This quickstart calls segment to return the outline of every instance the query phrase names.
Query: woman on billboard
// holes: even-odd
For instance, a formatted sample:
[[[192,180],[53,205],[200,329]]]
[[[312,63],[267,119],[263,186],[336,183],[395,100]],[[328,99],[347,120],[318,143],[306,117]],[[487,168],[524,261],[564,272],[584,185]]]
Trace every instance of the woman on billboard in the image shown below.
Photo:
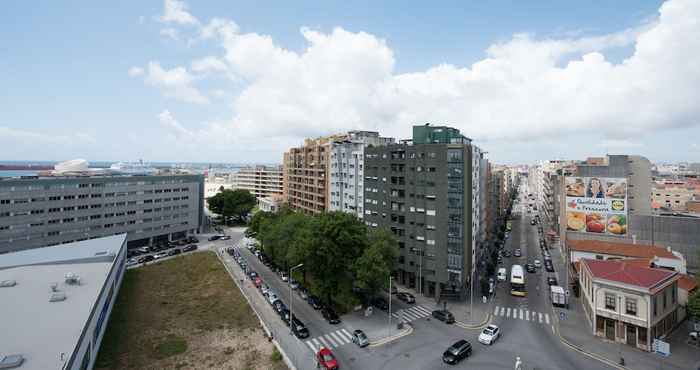
[[[603,187],[603,185],[600,179],[593,177],[595,178],[590,178],[589,183],[589,185],[587,191],[587,197],[592,198],[604,198],[605,196],[605,191]]]

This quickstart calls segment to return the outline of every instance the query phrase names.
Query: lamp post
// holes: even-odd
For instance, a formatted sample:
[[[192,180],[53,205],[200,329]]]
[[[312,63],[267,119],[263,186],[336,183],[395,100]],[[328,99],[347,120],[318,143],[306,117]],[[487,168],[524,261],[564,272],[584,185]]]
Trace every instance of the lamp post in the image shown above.
[[[303,266],[303,263],[302,263],[290,268],[288,283],[289,285],[289,289],[290,311],[289,323],[290,329],[290,334],[293,334],[293,320],[292,322],[293,314],[293,309],[292,288],[291,284],[292,276],[292,271]]]
[[[619,309],[618,314],[618,323],[617,327],[620,328],[622,327],[621,315],[622,309],[621,303],[622,299],[622,296],[618,296],[618,305]],[[622,356],[622,342],[619,342],[619,363],[622,367],[623,366],[625,365],[625,361],[623,357]]]
[[[422,294],[422,263],[423,251],[422,246],[420,250],[419,261],[419,276],[418,280],[419,290],[419,294],[423,295]]]
[[[391,289],[391,283],[393,279],[393,278],[390,273],[389,278],[389,305],[388,312],[389,332],[389,336],[391,336],[391,315],[392,317],[391,310],[391,302],[392,298]]]

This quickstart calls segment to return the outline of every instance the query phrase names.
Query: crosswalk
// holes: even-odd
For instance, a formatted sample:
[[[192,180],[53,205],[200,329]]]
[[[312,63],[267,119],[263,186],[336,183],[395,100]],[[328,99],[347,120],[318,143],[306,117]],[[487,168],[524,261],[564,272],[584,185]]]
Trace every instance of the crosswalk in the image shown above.
[[[341,329],[333,332],[316,337],[305,341],[307,345],[311,350],[314,354],[322,347],[335,348],[352,342],[352,337],[350,333],[345,329]]]
[[[495,306],[494,310],[493,315],[507,318],[527,321],[531,321],[537,323],[550,325],[550,317],[548,313],[537,312],[526,309],[520,308],[513,308],[509,307]]]
[[[406,322],[410,322],[425,317],[430,316],[432,312],[428,306],[417,305],[406,309],[400,309],[391,314],[392,316],[398,319],[402,319]]]

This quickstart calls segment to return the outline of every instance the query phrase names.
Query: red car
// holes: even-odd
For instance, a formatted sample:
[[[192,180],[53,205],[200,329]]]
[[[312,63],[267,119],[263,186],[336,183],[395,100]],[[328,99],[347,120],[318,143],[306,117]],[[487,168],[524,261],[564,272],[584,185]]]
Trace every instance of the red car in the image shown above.
[[[254,283],[257,289],[258,288],[262,285],[263,282],[261,278],[259,277],[255,277],[254,282]]]
[[[321,368],[327,370],[335,370],[339,369],[338,363],[332,352],[326,347],[321,347],[316,356],[317,362],[317,368]]]

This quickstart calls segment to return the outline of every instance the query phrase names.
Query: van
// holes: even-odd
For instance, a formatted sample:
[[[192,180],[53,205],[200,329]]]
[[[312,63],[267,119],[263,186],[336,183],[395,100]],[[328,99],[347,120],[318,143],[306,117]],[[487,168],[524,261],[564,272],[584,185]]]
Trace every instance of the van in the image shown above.
[[[506,281],[507,277],[507,272],[506,268],[499,268],[497,273],[497,277],[498,281]]]

